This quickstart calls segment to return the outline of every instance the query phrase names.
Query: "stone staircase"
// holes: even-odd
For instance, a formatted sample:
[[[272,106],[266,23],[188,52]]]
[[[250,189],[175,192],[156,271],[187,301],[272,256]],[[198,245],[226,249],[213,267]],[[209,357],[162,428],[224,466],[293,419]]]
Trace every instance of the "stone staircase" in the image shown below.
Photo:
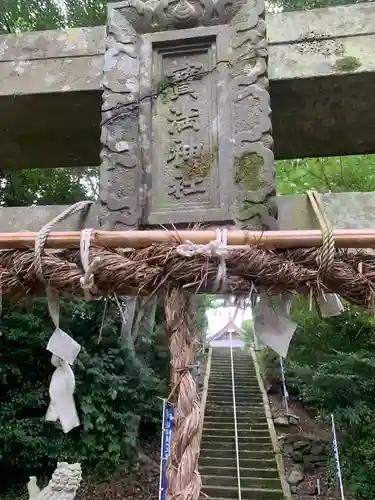
[[[264,409],[262,397],[251,356],[238,349],[233,349],[238,433],[241,494],[242,500],[284,500],[282,488]],[[211,368],[204,420],[199,467],[203,484],[202,492],[214,500],[238,499],[238,487],[235,434],[231,373],[230,350],[214,349],[212,353]]]

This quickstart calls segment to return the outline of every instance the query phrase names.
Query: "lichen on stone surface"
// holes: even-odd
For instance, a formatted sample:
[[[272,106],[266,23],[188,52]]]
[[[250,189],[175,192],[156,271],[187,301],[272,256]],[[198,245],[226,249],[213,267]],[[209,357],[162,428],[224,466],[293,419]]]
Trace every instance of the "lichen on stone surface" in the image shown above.
[[[260,174],[262,169],[264,165],[264,159],[258,154],[254,152],[250,153],[246,153],[242,156],[235,160],[234,164],[235,168],[235,184],[243,187],[251,191],[255,191],[267,185],[265,181],[260,178]]]
[[[341,73],[344,72],[351,72],[357,70],[361,65],[359,58],[352,56],[346,56],[336,60],[336,61],[334,65],[335,70]]]
[[[167,104],[168,103],[170,99],[170,95],[173,94],[173,88],[171,84],[170,80],[168,76],[164,76],[159,80],[157,81],[155,85],[155,89],[157,97],[163,104]]]
[[[202,179],[208,176],[214,164],[218,158],[218,146],[214,145],[211,152],[205,152],[198,158],[190,160],[183,168],[183,175],[185,179],[190,180],[197,180]]]
[[[342,41],[335,38],[331,38],[331,35],[325,32],[310,31],[306,33],[301,35],[297,40],[296,49],[301,53],[313,53],[320,54],[325,56],[336,55],[340,55],[344,53],[345,49]]]

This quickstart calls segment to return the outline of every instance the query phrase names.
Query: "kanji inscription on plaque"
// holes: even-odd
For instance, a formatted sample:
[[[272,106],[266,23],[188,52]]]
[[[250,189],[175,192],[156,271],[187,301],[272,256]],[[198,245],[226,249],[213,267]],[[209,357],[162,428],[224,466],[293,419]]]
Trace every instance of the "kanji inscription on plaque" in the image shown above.
[[[107,36],[103,75],[101,178],[101,223],[116,229],[175,223],[187,224],[201,221],[213,224],[223,222],[246,228],[266,229],[276,225],[276,209],[273,202],[275,191],[275,176],[267,69],[267,44],[264,0],[120,0],[108,6]]]
[[[149,224],[174,222],[187,223],[198,220],[205,221],[220,221],[229,219],[229,207],[228,198],[225,193],[225,171],[223,175],[219,164],[224,159],[223,140],[219,136],[220,113],[225,112],[225,106],[219,110],[220,92],[217,64],[220,54],[216,39],[220,34],[217,28],[217,35],[206,37],[201,41],[188,40],[178,45],[152,43],[152,64],[151,69],[153,86],[158,88],[158,78],[162,83],[161,88],[152,105],[150,121],[151,135],[150,174],[149,178],[148,213],[147,220]]]

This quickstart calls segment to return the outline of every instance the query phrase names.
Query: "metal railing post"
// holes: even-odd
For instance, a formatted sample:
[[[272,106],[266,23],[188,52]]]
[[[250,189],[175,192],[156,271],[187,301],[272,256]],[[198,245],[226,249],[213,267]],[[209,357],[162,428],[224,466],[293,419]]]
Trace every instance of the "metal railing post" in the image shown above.
[[[237,421],[236,404],[235,390],[234,375],[233,349],[232,346],[232,335],[230,331],[230,350],[231,364],[232,386],[233,402],[234,420],[235,436],[236,458],[237,471],[238,493],[238,500],[241,500],[241,482],[240,471],[239,456],[238,433]]]

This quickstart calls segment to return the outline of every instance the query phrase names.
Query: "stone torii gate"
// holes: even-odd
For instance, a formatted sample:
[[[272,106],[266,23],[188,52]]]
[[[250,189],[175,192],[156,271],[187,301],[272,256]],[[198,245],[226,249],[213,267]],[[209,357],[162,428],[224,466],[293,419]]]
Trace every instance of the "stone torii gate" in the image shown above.
[[[87,142],[86,134],[79,142],[81,149],[78,156],[74,127],[78,109],[84,120],[94,116],[100,121],[94,100],[86,99],[100,84],[102,95],[101,117],[100,200],[90,210],[84,222],[78,216],[55,227],[60,230],[84,227],[119,229],[146,228],[173,223],[179,226],[195,222],[250,228],[306,229],[319,227],[305,196],[275,196],[275,176],[268,71],[268,47],[263,1],[163,0],[159,2],[129,0],[108,5],[107,29],[100,28],[0,36],[0,74],[3,82],[0,88],[0,109],[15,114],[16,122],[10,121],[0,140],[6,150],[4,166],[16,168],[36,166],[82,165],[82,161],[97,158],[99,133]],[[299,84],[289,80],[288,88],[295,90],[306,84],[297,100],[307,110],[310,104],[302,96],[311,96],[315,76],[334,75],[344,88],[353,106],[358,93],[349,92],[351,77],[366,88],[374,78],[373,58],[368,57],[375,40],[373,30],[375,7],[369,4],[270,16],[272,69],[273,82],[277,82],[282,69]],[[374,218],[375,198],[371,193],[325,195],[326,210],[335,227],[371,227]],[[45,115],[45,110],[62,99],[62,108],[73,112],[73,135],[60,147],[60,136],[64,137],[65,118],[55,135],[58,157],[54,158],[41,136],[21,142],[26,133],[18,127],[30,124],[25,113],[36,107],[55,134],[55,130],[49,122],[56,114]],[[1,231],[37,230],[66,207],[3,208],[0,214]],[[309,110],[304,119],[296,124],[296,144],[291,137],[278,133],[281,156],[290,157],[295,153],[315,154],[299,131],[316,129],[310,122]],[[375,151],[374,140],[354,138],[349,127],[346,136],[352,152]],[[359,113],[349,109],[350,120],[336,119],[335,124],[356,124],[365,107],[371,109],[371,103],[362,97],[355,102]],[[343,153],[335,144],[331,150],[316,134],[312,134],[316,145],[326,153]],[[282,108],[279,87],[274,85],[277,111]],[[27,146],[41,140],[41,147],[33,147],[39,152],[37,158]],[[319,29],[320,24],[332,26],[332,35]],[[340,89],[330,81],[327,88]],[[365,92],[366,99],[372,98],[373,92]],[[281,68],[277,60],[289,62]],[[352,67],[338,68],[351,61]],[[283,120],[289,123],[291,117],[285,114]],[[98,125],[93,123],[90,130],[97,131]]]
[[[99,163],[100,86],[109,85],[104,91],[102,139],[102,224],[121,216],[147,227],[162,221],[186,222],[192,220],[249,225],[260,223],[259,210],[272,218],[277,210],[280,229],[304,229],[318,227],[305,196],[273,197],[273,174],[270,160],[273,148],[264,97],[268,91],[267,70],[270,75],[273,115],[275,123],[276,158],[286,157],[373,152],[375,148],[372,134],[373,104],[374,63],[373,58],[375,9],[372,3],[267,16],[269,46],[262,12],[255,27],[244,30],[247,23],[254,22],[254,14],[248,13],[257,6],[244,4],[240,13],[235,2],[223,4],[165,1],[160,3],[120,2],[109,6],[108,30],[102,27],[0,36],[0,106],[6,126],[0,133],[0,142],[3,152],[2,168],[15,168],[94,165]],[[334,226],[348,227],[360,221],[363,227],[371,226],[374,203],[372,193],[325,195],[326,208]],[[0,230],[36,230],[61,211],[63,207],[2,208],[0,215]],[[186,83],[182,81],[160,93],[172,69],[163,65],[173,64],[173,53],[166,52],[162,45],[170,45],[169,35],[177,46],[175,53],[178,64],[188,61],[209,69],[191,84],[196,87],[197,99],[187,94],[176,97],[169,94]],[[201,117],[191,117],[194,127],[181,130],[180,137],[200,137],[197,145],[203,156],[198,163],[199,151],[189,152],[167,130],[173,128],[173,120],[164,113],[171,107],[182,106],[185,116],[189,100]],[[178,158],[171,159],[170,147],[181,147],[178,156],[184,165],[191,165],[200,179],[185,179],[193,176],[184,169],[185,183],[195,181],[195,188],[206,192],[185,194],[191,187],[185,186],[181,192],[167,193],[175,188],[161,182],[165,174],[171,175]],[[234,144],[230,132],[242,138],[246,128],[253,131],[251,147],[265,147],[267,161],[254,151],[248,163],[243,161],[241,148],[250,147],[250,143]],[[119,205],[131,194],[134,199],[134,185],[138,188],[135,215]],[[85,226],[98,227],[98,207],[91,208]],[[116,110],[110,110],[116,100],[123,101],[122,115],[115,118]],[[202,51],[189,56],[189,48],[202,40]],[[61,225],[57,229],[77,228],[77,219]],[[242,95],[252,85],[257,86],[258,96]],[[207,40],[222,41],[226,35],[229,41],[225,47],[215,42],[209,48]],[[121,168],[115,160],[115,154],[128,159]],[[137,108],[131,111],[129,101],[142,98]],[[164,188],[162,199],[155,201],[155,191]],[[226,26],[222,35],[215,34],[215,26]],[[252,165],[250,178],[244,179],[243,173]],[[111,175],[117,186],[117,193],[109,184]],[[150,65],[145,64],[146,50],[150,51]],[[127,138],[121,136],[121,128],[127,129]],[[269,71],[265,65],[268,51],[270,64]],[[218,113],[225,105],[231,112]],[[153,144],[147,153],[145,147],[147,141]],[[356,206],[356,222],[350,216]],[[228,60],[213,60],[219,54]],[[172,31],[178,31],[178,38],[173,39]],[[184,208],[175,214],[184,199]],[[233,82],[238,82],[243,79],[236,90]],[[104,222],[105,214],[110,215],[109,221]],[[156,150],[158,141],[164,145]]]
[[[275,174],[268,71],[268,52],[264,2],[260,0],[166,0],[155,1],[127,0],[109,4],[101,83],[102,88],[100,193],[98,202],[83,221],[71,221],[64,228],[99,227],[113,230],[175,225],[179,227],[198,222],[216,226],[234,226],[251,229],[303,228],[316,226],[304,197],[284,197],[282,202],[275,197]],[[333,196],[326,198],[328,211],[334,224],[352,225],[353,216],[362,227],[373,224],[366,212],[374,212],[375,199],[370,192],[360,196],[363,211],[348,209],[349,216],[343,221],[342,198]],[[17,222],[13,217],[14,207],[8,225],[3,220],[10,214],[5,210],[0,215],[0,230],[38,229],[62,208],[37,207],[32,209],[20,209]],[[357,204],[358,195],[347,195],[346,208]],[[135,303],[131,298],[129,322],[133,323]],[[327,49],[337,55],[344,47],[335,46]],[[351,58],[352,70],[358,70],[358,61]],[[21,154],[17,167],[27,164]],[[18,64],[14,70],[21,75],[23,64]],[[372,150],[368,142],[361,152]],[[25,225],[25,214],[32,216]]]

